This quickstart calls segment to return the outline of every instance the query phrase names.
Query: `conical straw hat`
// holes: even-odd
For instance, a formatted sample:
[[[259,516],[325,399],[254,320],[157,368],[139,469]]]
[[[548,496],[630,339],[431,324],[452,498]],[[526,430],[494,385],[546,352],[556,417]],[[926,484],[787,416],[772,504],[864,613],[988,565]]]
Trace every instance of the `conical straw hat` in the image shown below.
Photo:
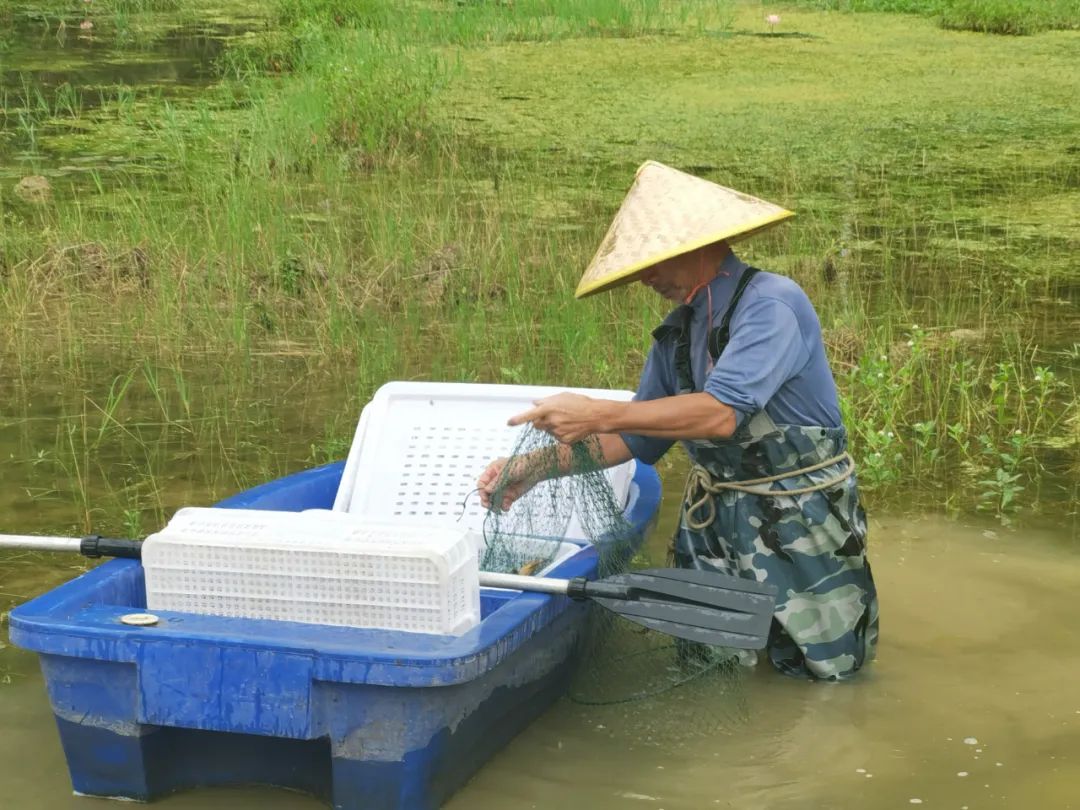
[[[634,183],[623,202],[600,247],[580,280],[575,296],[580,298],[638,280],[643,271],[660,262],[722,240],[744,238],[793,216],[792,212],[770,203],[649,160],[638,169]]]

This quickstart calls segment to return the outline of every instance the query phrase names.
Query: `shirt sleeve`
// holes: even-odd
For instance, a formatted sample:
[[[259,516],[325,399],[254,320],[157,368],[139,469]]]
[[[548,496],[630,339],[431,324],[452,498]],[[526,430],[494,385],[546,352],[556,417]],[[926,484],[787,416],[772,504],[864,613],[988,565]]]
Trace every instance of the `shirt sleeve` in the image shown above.
[[[671,364],[665,361],[665,347],[658,340],[653,345],[645,362],[634,401],[651,400],[676,395],[670,377],[672,373]],[[628,433],[621,433],[620,435],[635,458],[647,464],[655,464],[668,450],[674,444],[673,440]]]
[[[763,408],[784,383],[796,375],[809,362],[810,354],[803,338],[797,317],[788,304],[774,298],[760,298],[747,301],[738,319],[733,321],[730,341],[706,380],[704,391],[736,410],[739,424],[747,416]]]

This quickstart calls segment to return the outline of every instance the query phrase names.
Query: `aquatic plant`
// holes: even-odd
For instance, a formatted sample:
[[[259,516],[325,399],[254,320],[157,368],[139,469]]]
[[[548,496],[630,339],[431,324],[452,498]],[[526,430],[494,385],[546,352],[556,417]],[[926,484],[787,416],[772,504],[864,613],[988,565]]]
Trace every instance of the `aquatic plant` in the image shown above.
[[[572,290],[637,162],[651,156],[791,205],[801,213],[791,226],[740,248],[749,259],[793,277],[808,290],[822,317],[869,503],[985,510],[1003,517],[1067,498],[1079,454],[1075,361],[1059,348],[1071,301],[1067,258],[1074,239],[1075,168],[1067,150],[1074,127],[1067,49],[1041,43],[1020,64],[1002,55],[1028,42],[971,37],[928,62],[914,43],[952,35],[883,18],[856,35],[847,17],[799,15],[807,37],[830,35],[827,48],[778,50],[765,37],[731,36],[715,48],[729,11],[695,3],[633,6],[629,22],[606,5],[549,3],[539,28],[521,9],[488,2],[458,7],[371,3],[365,12],[391,16],[376,29],[362,18],[334,22],[327,6],[288,6],[287,29],[242,40],[223,61],[224,81],[189,98],[146,89],[10,91],[9,129],[35,156],[103,142],[117,159],[77,174],[55,172],[50,203],[33,207],[0,193],[0,330],[21,374],[54,364],[91,393],[70,404],[35,471],[52,470],[41,497],[64,500],[80,524],[150,525],[189,491],[199,499],[343,452],[363,399],[387,379],[417,377],[632,388],[662,306],[639,290],[572,303]],[[281,432],[261,394],[244,382],[253,354],[299,352],[306,386],[337,395],[281,452],[260,444],[259,431]],[[214,357],[233,392],[210,395],[192,385],[192,367]],[[886,53],[911,84],[865,68],[867,54]],[[761,12],[745,6],[729,32],[761,30]],[[821,59],[844,81],[801,81]],[[747,72],[758,57],[771,60],[769,77]],[[711,65],[686,74],[706,45]],[[41,438],[16,455],[29,460],[42,448]],[[1034,81],[1049,70],[1064,77],[1061,84]],[[164,486],[187,475],[197,490]],[[688,99],[697,113],[688,116],[672,98]],[[239,404],[256,398],[253,418]],[[979,95],[992,79],[995,99]]]
[[[1075,30],[1080,27],[1080,2],[1076,0],[795,0],[798,5],[819,9],[856,12],[861,11],[913,13],[935,18],[943,28],[1009,35],[1025,35],[1053,29]]]

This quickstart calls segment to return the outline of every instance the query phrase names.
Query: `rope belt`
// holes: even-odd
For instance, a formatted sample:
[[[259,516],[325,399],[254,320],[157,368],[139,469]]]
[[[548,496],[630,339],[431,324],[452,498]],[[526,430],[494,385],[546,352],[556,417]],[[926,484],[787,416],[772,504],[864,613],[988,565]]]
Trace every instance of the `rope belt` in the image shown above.
[[[848,479],[855,472],[855,462],[849,453],[845,452],[814,465],[776,475],[741,481],[717,481],[705,467],[695,464],[691,468],[684,493],[685,519],[687,527],[693,530],[701,530],[712,524],[716,516],[716,506],[711,497],[723,491],[737,491],[755,495],[792,497],[828,489]],[[770,484],[814,472],[842,462],[846,465],[841,471],[817,484],[793,489],[771,489]],[[701,520],[694,519],[694,514],[703,509],[705,517]]]

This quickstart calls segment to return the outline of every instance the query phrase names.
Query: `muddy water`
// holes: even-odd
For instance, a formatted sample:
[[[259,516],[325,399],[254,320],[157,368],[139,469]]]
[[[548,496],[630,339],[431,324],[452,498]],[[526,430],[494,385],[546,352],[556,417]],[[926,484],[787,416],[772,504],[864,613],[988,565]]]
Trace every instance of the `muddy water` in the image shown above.
[[[899,808],[918,798],[926,808],[1067,808],[1075,805],[1080,741],[1080,700],[1074,687],[1080,649],[1071,619],[1080,582],[1080,534],[1073,516],[1049,516],[1050,528],[1010,528],[971,519],[890,516],[872,511],[872,557],[881,596],[882,638],[878,661],[855,683],[829,686],[788,680],[761,666],[723,693],[688,686],[647,702],[596,709],[562,700],[493,759],[447,806],[452,810],[509,810],[551,806],[609,808]],[[128,521],[149,532],[180,505],[210,502],[245,487],[345,453],[320,435],[349,435],[369,386],[323,368],[317,354],[291,350],[256,352],[243,359],[204,357],[177,362],[114,355],[97,365],[20,375],[15,361],[0,364],[0,531],[69,534],[87,529],[122,534]],[[0,806],[25,810],[97,807],[93,801],[73,796],[35,657],[7,646],[0,653]],[[72,557],[0,553],[0,612],[76,575],[86,563]],[[184,792],[161,802],[168,808],[317,808],[314,799],[268,788]],[[648,552],[658,562],[674,522],[683,468],[665,466],[666,500]],[[110,406],[107,391],[132,375],[121,401]]]
[[[0,4],[0,183],[6,186],[25,175],[45,175],[58,193],[78,188],[93,189],[97,182],[110,183],[113,176],[161,172],[162,157],[145,152],[139,126],[128,120],[132,108],[165,103],[185,103],[218,79],[215,65],[230,40],[266,26],[265,6],[236,0],[206,0],[193,9],[121,14],[80,2],[64,5],[26,0]],[[84,22],[94,26],[86,31],[80,27]]]
[[[1066,808],[1080,804],[1080,701],[1074,686],[1080,651],[1071,619],[1080,573],[1075,517],[1061,517],[1051,529],[1012,529],[961,519],[887,517],[876,513],[872,522],[873,559],[883,605],[880,659],[857,683],[834,686],[789,681],[763,668],[749,673],[735,691],[712,695],[681,690],[662,700],[608,710],[560,702],[494,759],[449,804],[450,810],[521,808],[889,808],[914,806],[957,808]],[[242,362],[187,358],[181,366],[110,356],[103,368],[20,376],[16,359],[0,359],[0,531],[78,533],[90,527],[119,534],[130,524],[148,532],[180,504],[206,502],[333,455],[332,448],[311,448],[324,435],[345,435],[372,381],[343,381],[312,370],[317,361],[291,348]],[[243,22],[169,23],[131,54],[115,21],[100,18],[91,37],[73,33],[79,18],[68,19],[66,40],[46,21],[16,13],[0,79],[11,112],[0,125],[0,177],[6,186],[30,171],[58,179],[157,164],[113,137],[86,137],[112,120],[97,105],[115,106],[119,85],[138,86],[171,99],[197,90],[213,79],[208,64]],[[111,806],[73,796],[35,657],[0,644],[0,806],[30,810]],[[71,558],[0,555],[0,612],[75,575],[85,564]],[[166,808],[317,808],[313,799],[268,789],[239,788],[179,794],[160,803]],[[652,544],[657,559],[673,519],[681,470],[668,470],[665,514]],[[107,417],[109,380],[132,371],[134,379],[112,423]],[[55,114],[58,87],[79,80],[81,115]],[[26,75],[54,112],[41,112],[21,98]],[[25,106],[35,127],[20,126],[17,112]]]
[[[857,683],[828,685],[792,681],[759,667],[732,694],[695,694],[695,721],[677,694],[640,706],[601,709],[560,702],[494,759],[448,804],[448,810],[553,807],[694,809],[712,807],[825,808],[900,808],[916,803],[935,808],[1066,808],[1079,806],[1080,698],[1073,687],[1080,651],[1071,617],[1080,580],[1080,554],[1062,532],[1014,531],[935,518],[873,520],[874,562],[881,593],[883,638],[878,661]],[[0,652],[11,681],[0,689],[0,779],[7,806],[29,810],[100,806],[71,794],[62,754],[33,656],[10,649]],[[167,808],[316,808],[316,800],[272,789],[239,788],[182,793],[160,803]],[[652,539],[658,553],[662,533]]]
[[[646,702],[602,709],[560,701],[493,759],[448,804],[449,810],[492,810],[563,807],[683,809],[717,807],[899,809],[917,799],[928,808],[1067,808],[1079,804],[1080,700],[1074,687],[1080,652],[1072,617],[1080,579],[1080,532],[1073,516],[1049,516],[1050,528],[1006,528],[979,520],[892,516],[872,511],[872,557],[881,596],[882,636],[879,659],[856,683],[829,686],[788,680],[760,666],[727,691],[715,693],[689,686]],[[315,450],[319,435],[349,435],[369,384],[322,369],[317,355],[293,349],[255,353],[241,360],[208,355],[179,363],[114,355],[97,365],[20,375],[15,361],[0,363],[0,531],[72,534],[90,528],[120,534],[131,519],[146,533],[180,505],[205,503],[336,454],[332,441]],[[0,649],[0,807],[35,810],[108,806],[73,795],[35,656],[10,647]],[[72,557],[0,553],[0,612],[76,575],[86,564]],[[314,799],[270,788],[240,788],[184,792],[160,802],[166,808],[318,808]],[[664,469],[667,497],[648,552],[658,562],[674,522],[683,470],[676,463]],[[111,407],[106,392],[132,374],[121,402]]]
[[[1080,741],[1080,701],[1074,688],[1080,648],[1071,618],[1080,581],[1080,534],[1072,517],[1051,517],[1052,528],[1007,529],[986,521],[894,517],[872,512],[872,556],[881,595],[883,636],[878,661],[855,683],[829,686],[788,680],[761,666],[722,694],[689,686],[646,702],[597,709],[561,701],[487,764],[448,805],[449,810],[564,807],[690,809],[710,807],[826,808],[899,808],[918,798],[928,808],[1066,808],[1075,805]],[[241,361],[210,356],[180,364],[114,355],[98,366],[38,373],[24,380],[14,362],[0,364],[4,397],[0,399],[0,531],[70,534],[84,531],[84,519],[103,532],[122,532],[127,519],[149,532],[179,505],[210,502],[246,486],[311,465],[335,448],[311,449],[323,433],[349,435],[367,385],[321,369],[319,358],[295,349],[257,353]],[[35,657],[9,646],[0,652],[0,806],[25,810],[105,806],[73,795]],[[86,563],[68,556],[0,554],[0,612],[76,575]],[[279,790],[251,787],[185,792],[161,802],[168,808],[317,808],[316,800]],[[649,553],[658,562],[674,520],[683,469],[677,463],[665,469],[666,498]],[[106,401],[110,380],[134,374],[115,408]]]
[[[883,638],[878,661],[859,681],[839,686],[794,682],[760,668],[743,685],[738,712],[731,709],[732,696],[701,705],[702,715],[723,717],[716,734],[702,735],[704,720],[667,728],[663,717],[596,718],[567,703],[550,712],[477,777],[451,807],[546,807],[575,800],[574,806],[677,808],[897,808],[919,803],[934,808],[1065,808],[1079,805],[1080,699],[1071,687],[1080,658],[1076,632],[1068,620],[1074,592],[1080,583],[1080,556],[1057,533],[1003,533],[995,529],[930,518],[915,521],[889,518],[873,521],[874,565],[881,594]],[[638,727],[659,728],[664,741],[659,747],[640,743]]]

